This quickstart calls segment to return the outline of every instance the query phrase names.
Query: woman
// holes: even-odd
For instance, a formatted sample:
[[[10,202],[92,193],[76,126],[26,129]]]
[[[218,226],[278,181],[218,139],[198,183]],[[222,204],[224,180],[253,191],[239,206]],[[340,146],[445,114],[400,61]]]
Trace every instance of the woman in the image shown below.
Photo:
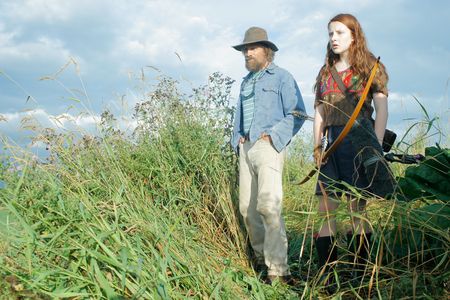
[[[316,249],[322,274],[328,275],[337,261],[337,249],[335,245],[336,223],[334,212],[338,206],[338,199],[344,197],[348,199],[353,232],[348,232],[349,249],[353,254],[352,260],[355,271],[354,276],[361,276],[369,254],[371,234],[371,229],[364,215],[366,200],[350,196],[346,184],[370,192],[370,185],[364,173],[364,166],[358,151],[352,143],[352,138],[347,136],[333,153],[326,161],[322,161],[323,148],[322,139],[326,134],[329,146],[336,139],[349,119],[362,93],[371,70],[376,61],[375,56],[368,50],[364,34],[358,20],[350,14],[339,14],[331,19],[328,24],[329,38],[325,62],[317,77],[315,88],[316,96],[315,102],[314,139],[314,159],[320,171],[315,194],[319,196],[319,213],[324,215],[324,220],[316,239]],[[381,145],[388,117],[387,102],[388,91],[386,86],[388,79],[384,66],[380,64],[362,109],[359,114],[360,118],[372,119],[372,100],[376,114],[372,133]],[[342,79],[348,94],[354,97],[347,97],[339,88],[331,73],[333,67],[337,72],[337,76]],[[324,283],[330,283],[329,279]]]

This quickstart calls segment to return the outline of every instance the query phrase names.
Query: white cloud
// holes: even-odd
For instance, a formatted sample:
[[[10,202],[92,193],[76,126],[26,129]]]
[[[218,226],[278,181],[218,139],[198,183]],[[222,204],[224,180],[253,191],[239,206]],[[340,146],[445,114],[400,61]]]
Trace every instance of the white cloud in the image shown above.
[[[65,1],[49,0],[2,1],[0,8],[0,69],[15,75],[14,79],[25,85],[30,92],[39,93],[39,104],[50,117],[50,112],[61,119],[65,127],[73,123],[77,126],[93,126],[97,119],[85,117],[77,120],[75,115],[60,115],[66,108],[56,100],[64,95],[50,92],[48,85],[31,85],[30,81],[57,71],[71,57],[75,57],[80,67],[88,92],[93,100],[95,111],[101,110],[101,105],[111,105],[110,94],[130,94],[126,74],[130,71],[137,72],[146,66],[153,66],[177,79],[185,80],[194,86],[206,83],[207,76],[214,71],[220,71],[236,80],[232,97],[236,97],[240,81],[246,72],[241,54],[230,47],[241,41],[247,28],[254,25],[267,28],[270,38],[281,48],[274,62],[292,73],[299,83],[309,113],[312,114],[313,87],[317,73],[324,60],[327,37],[326,25],[330,17],[344,10],[355,14],[360,19],[369,38],[369,45],[373,45],[386,63],[390,77],[390,122],[401,116],[411,114],[420,115],[420,108],[410,95],[416,94],[432,113],[448,109],[448,104],[441,95],[445,92],[445,81],[449,78],[437,78],[443,74],[448,77],[449,45],[442,38],[426,45],[420,45],[421,35],[434,40],[434,36],[428,33],[431,28],[439,28],[443,18],[434,18],[426,23],[407,18],[410,13],[416,15],[421,13],[423,4],[411,5],[402,0],[384,1],[347,1],[297,1],[293,0],[229,1],[214,2],[203,0],[186,2],[179,0],[131,1],[115,0],[107,1],[69,0]],[[3,109],[13,107],[18,111],[21,107],[9,99],[20,97],[0,77],[0,88],[5,95],[0,99]],[[412,70],[420,67],[420,79]],[[384,12],[382,16],[374,13],[375,9]],[[435,83],[443,80],[442,89]],[[11,121],[20,119],[20,112]],[[408,13],[404,13],[407,3],[409,8]],[[412,38],[410,32],[418,35]],[[69,116],[75,119],[68,122]],[[434,70],[439,70],[438,76]]]
[[[36,109],[13,113],[6,113],[0,114],[0,130],[4,135],[16,138],[25,132],[29,132],[34,135],[47,128],[55,130],[56,133],[73,132],[80,134],[85,134],[98,135],[98,129],[101,119],[100,115],[94,114],[79,114],[75,115],[67,113],[56,115],[52,115],[43,109]],[[126,133],[130,133],[136,128],[137,124],[136,120],[126,117],[118,117],[116,124],[117,128]]]
[[[55,23],[68,20],[78,13],[81,9],[88,8],[89,2],[92,7],[95,3],[94,2],[83,0],[72,1],[46,0],[16,0],[14,1],[4,2],[0,7],[3,12],[2,14],[6,14],[10,17],[23,22],[29,22],[34,21],[50,23]]]
[[[56,38],[52,38],[44,35],[38,36],[24,40],[24,33],[18,30],[12,31],[6,31],[4,26],[0,25],[0,66],[9,68],[31,66],[34,64],[42,65],[49,64],[56,66],[61,65],[67,61],[72,56],[77,57],[67,49],[63,40]],[[79,56],[77,60],[81,60]]]
[[[21,132],[28,131],[36,133],[45,128],[50,128],[55,130],[58,132],[63,132],[67,130],[77,130],[80,132],[95,132],[95,128],[101,118],[96,115],[82,115],[76,116],[66,113],[58,115],[51,115],[44,109],[35,109],[31,110],[13,113],[6,113],[1,115],[7,120],[0,123],[0,131],[4,133],[8,136],[16,137]]]

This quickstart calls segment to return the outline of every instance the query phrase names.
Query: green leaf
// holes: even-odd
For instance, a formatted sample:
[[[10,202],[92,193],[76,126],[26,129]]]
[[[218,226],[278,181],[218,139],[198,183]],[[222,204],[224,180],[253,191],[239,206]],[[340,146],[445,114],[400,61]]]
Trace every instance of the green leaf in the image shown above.
[[[94,267],[95,277],[100,286],[100,287],[105,293],[108,299],[113,299],[118,298],[118,295],[115,293],[113,288],[112,288],[107,280],[99,268],[96,260],[94,258],[91,263],[92,263],[93,267]]]
[[[440,203],[437,203],[422,207],[412,211],[412,216],[417,219],[418,222],[422,224],[426,224],[434,228],[439,228],[443,230],[450,228],[450,204],[446,203],[444,204]]]
[[[425,108],[418,99],[414,96],[413,97],[417,103],[418,103],[425,115],[427,120],[429,120],[429,116],[427,110]]]

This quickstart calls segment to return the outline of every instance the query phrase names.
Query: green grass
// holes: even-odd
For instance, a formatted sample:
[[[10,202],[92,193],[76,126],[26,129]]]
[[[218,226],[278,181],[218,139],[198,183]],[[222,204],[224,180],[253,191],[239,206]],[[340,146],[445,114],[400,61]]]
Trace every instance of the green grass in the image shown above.
[[[290,146],[284,174],[285,186],[284,212],[289,237],[289,261],[294,275],[302,280],[293,289],[276,282],[273,286],[262,284],[248,264],[249,249],[237,206],[236,158],[226,144],[230,134],[231,124],[228,99],[231,81],[215,73],[207,87],[197,89],[191,99],[178,93],[176,82],[166,78],[136,106],[134,117],[139,126],[132,136],[118,130],[113,114],[106,112],[102,115],[102,138],[86,136],[78,139],[72,134],[57,135],[48,130],[39,130],[37,138],[49,146],[52,155],[43,163],[37,162],[26,150],[17,150],[2,159],[0,178],[7,186],[0,191],[0,299],[227,299],[288,299],[328,297],[318,283],[316,261],[311,238],[321,222],[316,213],[317,201],[313,195],[315,179],[302,186],[294,185],[312,169],[311,145],[303,139],[296,139]],[[375,233],[370,279],[357,288],[343,281],[335,297],[347,299],[369,298],[397,299],[414,298],[436,299],[448,297],[449,228],[436,228],[425,220],[411,218],[416,209],[426,206],[430,201],[400,202],[376,200],[368,204],[368,214]],[[434,238],[436,248],[429,252],[424,241],[418,249],[408,238],[400,244],[395,242],[408,233],[420,239]],[[336,213],[344,233],[349,225],[347,209],[344,202]],[[340,266],[345,267],[346,242],[340,232],[338,239]],[[398,165],[393,168],[396,175],[404,175],[405,168]],[[448,219],[448,214],[435,213]]]

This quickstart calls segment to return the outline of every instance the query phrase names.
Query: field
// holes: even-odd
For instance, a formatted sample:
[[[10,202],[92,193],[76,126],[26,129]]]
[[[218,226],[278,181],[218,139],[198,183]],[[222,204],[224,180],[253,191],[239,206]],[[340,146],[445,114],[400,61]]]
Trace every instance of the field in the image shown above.
[[[296,185],[313,167],[311,158],[312,148],[308,134],[303,132],[290,146],[284,174],[284,214],[288,230],[290,267],[299,282],[294,288],[276,282],[272,285],[263,284],[249,265],[250,250],[237,207],[237,160],[227,143],[230,138],[232,109],[228,102],[232,80],[219,74],[213,74],[207,86],[196,89],[192,95],[186,96],[179,92],[176,81],[163,77],[155,88],[145,93],[133,112],[137,127],[132,134],[121,131],[113,114],[107,110],[103,113],[99,137],[78,132],[62,133],[46,128],[35,128],[35,140],[48,146],[49,156],[43,160],[37,159],[23,149],[13,147],[5,138],[3,146],[9,150],[2,157],[0,180],[5,185],[0,191],[0,299],[299,299],[335,298],[354,299],[444,299],[449,297],[450,193],[442,192],[441,187],[449,188],[449,149],[429,146],[426,138],[435,128],[435,120],[428,118],[421,124],[412,127],[396,146],[397,151],[426,153],[430,168],[424,176],[431,182],[415,191],[411,179],[421,172],[400,164],[392,164],[393,173],[402,179],[404,188],[396,200],[372,199],[368,206],[368,217],[374,230],[374,241],[366,278],[357,287],[342,279],[335,294],[329,294],[320,285],[317,274],[317,259],[313,250],[313,236],[322,221],[316,212],[317,201],[313,195],[315,179],[302,186]],[[341,225],[338,243],[340,261],[337,268],[345,268],[346,243],[344,239],[349,217],[344,201],[336,214]]]

